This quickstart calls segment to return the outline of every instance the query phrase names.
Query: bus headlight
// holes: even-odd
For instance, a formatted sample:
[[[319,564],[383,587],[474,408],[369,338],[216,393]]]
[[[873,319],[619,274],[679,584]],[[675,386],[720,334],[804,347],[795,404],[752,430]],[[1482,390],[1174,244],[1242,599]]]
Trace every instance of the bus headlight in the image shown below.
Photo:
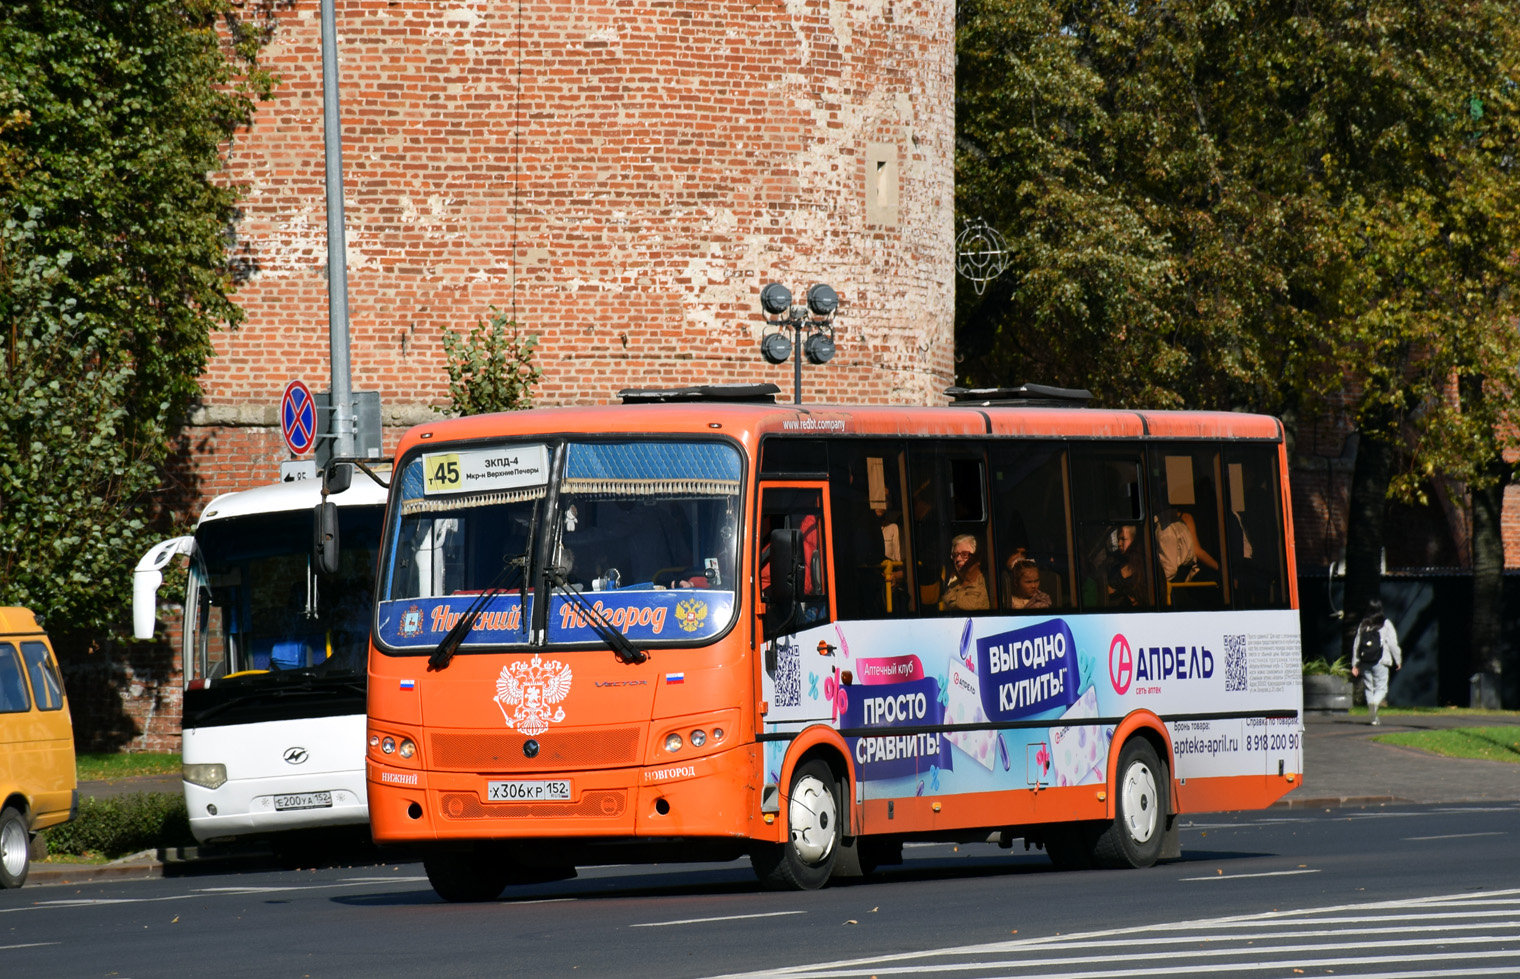
[[[700,748],[707,742],[707,734],[703,731],[698,729],[690,732],[689,738],[691,745],[695,748]]]
[[[669,753],[674,753],[679,751],[683,745],[683,741],[681,735],[677,733],[669,733],[666,738],[664,744],[665,751]]]
[[[183,764],[182,769],[182,777],[184,781],[205,788],[215,790],[227,782],[226,766],[220,763],[206,764]]]
[[[368,735],[368,746],[366,753],[369,758],[386,765],[404,765],[408,767],[418,766],[420,759],[420,744],[410,735],[402,732],[371,729]]]

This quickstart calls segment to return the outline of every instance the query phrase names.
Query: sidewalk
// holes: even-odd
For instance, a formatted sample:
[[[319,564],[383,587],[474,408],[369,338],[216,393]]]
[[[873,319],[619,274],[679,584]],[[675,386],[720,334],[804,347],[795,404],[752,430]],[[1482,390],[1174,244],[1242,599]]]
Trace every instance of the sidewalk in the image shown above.
[[[1520,716],[1391,715],[1385,712],[1380,727],[1368,726],[1365,716],[1309,713],[1305,719],[1305,772],[1301,786],[1275,805],[1286,808],[1329,808],[1405,803],[1443,804],[1520,802],[1520,764],[1450,759],[1411,749],[1376,743],[1371,738],[1384,733],[1478,726],[1520,726]],[[107,879],[168,876],[278,867],[266,845],[257,844],[145,852],[104,865],[55,865],[32,863],[28,884],[65,884]],[[136,792],[180,792],[180,778],[168,774],[80,784],[81,797],[111,797]]]
[[[1463,727],[1520,725],[1520,718],[1513,715],[1484,716],[1435,714],[1403,715],[1383,713],[1381,726],[1371,727],[1364,716],[1310,713],[1305,716],[1305,772],[1302,786],[1277,804],[1293,808],[1330,807],[1397,802],[1424,803],[1520,802],[1520,764],[1445,758],[1417,750],[1373,742],[1378,734]]]

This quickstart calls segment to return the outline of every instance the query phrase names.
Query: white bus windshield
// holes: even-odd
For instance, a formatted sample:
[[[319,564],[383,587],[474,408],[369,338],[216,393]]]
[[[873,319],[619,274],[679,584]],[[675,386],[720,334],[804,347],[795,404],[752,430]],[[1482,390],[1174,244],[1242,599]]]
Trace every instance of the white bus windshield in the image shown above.
[[[211,680],[248,671],[303,671],[326,675],[364,675],[368,641],[368,617],[374,591],[374,574],[383,510],[381,506],[339,507],[340,571],[332,577],[317,574],[312,566],[313,518],[311,510],[294,510],[223,519],[202,525],[196,532],[197,555],[190,568],[192,655],[187,665],[193,679]]]
[[[555,581],[580,594],[575,601],[557,591],[550,600],[544,623],[546,643],[598,644],[593,615],[634,642],[679,643],[708,639],[726,630],[735,611],[736,556],[742,464],[737,449],[724,441],[515,442],[426,452],[407,462],[399,478],[397,528],[385,562],[385,582],[378,610],[377,638],[387,647],[414,652],[431,651],[478,598],[492,591],[461,648],[529,643],[534,594]]]

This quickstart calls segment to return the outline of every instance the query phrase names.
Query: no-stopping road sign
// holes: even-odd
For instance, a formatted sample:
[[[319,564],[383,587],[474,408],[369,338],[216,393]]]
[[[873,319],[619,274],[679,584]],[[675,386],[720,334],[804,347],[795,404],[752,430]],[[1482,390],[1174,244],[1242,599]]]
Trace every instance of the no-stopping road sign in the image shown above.
[[[312,449],[316,438],[316,406],[309,388],[301,380],[291,380],[285,389],[281,401],[281,428],[285,442],[294,455],[304,455]]]

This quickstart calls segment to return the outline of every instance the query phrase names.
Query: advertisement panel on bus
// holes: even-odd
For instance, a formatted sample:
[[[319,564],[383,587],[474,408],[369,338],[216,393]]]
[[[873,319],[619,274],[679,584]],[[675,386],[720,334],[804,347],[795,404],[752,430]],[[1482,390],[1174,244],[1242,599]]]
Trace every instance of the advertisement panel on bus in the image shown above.
[[[1168,722],[1178,778],[1264,774],[1282,760],[1284,772],[1301,772],[1301,721],[1262,715],[1300,712],[1299,656],[1292,610],[1209,613],[954,618],[837,623],[803,631],[773,643],[774,671],[764,672],[767,729],[780,731],[822,721],[841,729],[868,799],[984,792],[1038,786],[1104,785],[1115,727],[1132,711],[1147,710]],[[767,778],[776,783],[789,744],[773,740],[766,745]]]

